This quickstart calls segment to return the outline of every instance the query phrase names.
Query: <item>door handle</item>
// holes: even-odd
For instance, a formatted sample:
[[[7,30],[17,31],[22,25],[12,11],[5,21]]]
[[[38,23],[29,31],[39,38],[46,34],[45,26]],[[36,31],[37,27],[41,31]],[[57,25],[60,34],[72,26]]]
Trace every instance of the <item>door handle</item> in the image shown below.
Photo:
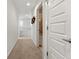
[[[67,40],[68,39],[62,39],[65,41],[69,43],[71,43],[71,39]]]

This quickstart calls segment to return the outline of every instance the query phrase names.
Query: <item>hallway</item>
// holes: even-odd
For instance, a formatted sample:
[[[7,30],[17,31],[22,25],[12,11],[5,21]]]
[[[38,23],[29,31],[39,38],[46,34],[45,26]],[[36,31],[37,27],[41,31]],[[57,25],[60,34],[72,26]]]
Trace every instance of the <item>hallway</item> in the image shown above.
[[[70,0],[7,0],[7,10],[8,8],[7,15],[7,59],[71,59],[71,13],[70,8],[71,8],[70,4]],[[41,47],[43,48],[38,48]]]
[[[18,39],[18,40],[15,46],[10,54],[7,59],[42,59],[42,53],[41,49],[36,47],[34,44],[31,39]]]

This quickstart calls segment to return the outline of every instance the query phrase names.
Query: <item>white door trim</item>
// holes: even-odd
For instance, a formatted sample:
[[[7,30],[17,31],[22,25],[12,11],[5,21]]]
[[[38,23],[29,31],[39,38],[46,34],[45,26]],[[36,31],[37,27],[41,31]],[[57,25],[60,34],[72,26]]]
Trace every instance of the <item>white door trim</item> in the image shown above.
[[[47,31],[48,33],[47,28],[48,24],[47,17],[48,13],[47,15],[47,2],[48,1],[44,0],[42,4],[43,8],[43,59],[47,59]]]

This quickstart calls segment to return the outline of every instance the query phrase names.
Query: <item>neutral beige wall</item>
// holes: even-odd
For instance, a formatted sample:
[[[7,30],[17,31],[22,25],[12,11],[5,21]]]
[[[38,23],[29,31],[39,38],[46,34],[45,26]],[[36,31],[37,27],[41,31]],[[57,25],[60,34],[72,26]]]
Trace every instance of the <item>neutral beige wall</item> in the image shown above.
[[[12,0],[7,0],[7,57],[16,43],[17,39],[17,20],[16,11],[13,3]]]

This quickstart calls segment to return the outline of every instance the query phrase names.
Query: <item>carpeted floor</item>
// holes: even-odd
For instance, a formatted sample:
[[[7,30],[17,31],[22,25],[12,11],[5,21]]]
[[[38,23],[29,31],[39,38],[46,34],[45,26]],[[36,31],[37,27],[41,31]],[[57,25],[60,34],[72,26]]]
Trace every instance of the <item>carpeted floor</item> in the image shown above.
[[[10,54],[7,59],[42,59],[42,52],[40,48],[37,48],[34,44],[31,39],[25,39],[23,40],[19,39],[16,44],[11,53]]]

